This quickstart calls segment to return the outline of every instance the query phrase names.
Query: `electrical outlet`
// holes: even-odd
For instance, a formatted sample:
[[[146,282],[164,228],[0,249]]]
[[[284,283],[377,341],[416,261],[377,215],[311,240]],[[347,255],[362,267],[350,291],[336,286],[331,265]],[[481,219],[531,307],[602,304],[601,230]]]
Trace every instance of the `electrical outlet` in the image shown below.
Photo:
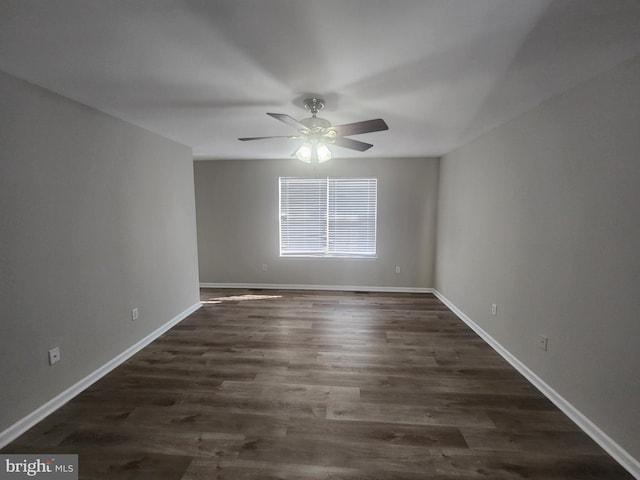
[[[491,312],[493,316],[497,316],[497,304],[493,304],[492,303]]]
[[[545,335],[540,335],[538,344],[538,348],[544,351],[547,351],[548,347],[548,337],[544,336]]]
[[[54,347],[48,351],[49,362],[50,366],[60,361],[60,351],[59,347]]]
[[[262,264],[262,271],[266,271],[268,270],[267,265],[268,264]]]
[[[401,272],[401,268],[400,266],[396,266],[395,268],[395,272],[396,274],[400,274]]]
[[[131,315],[132,321],[134,321],[138,320],[139,316],[139,309],[136,307],[131,310]]]

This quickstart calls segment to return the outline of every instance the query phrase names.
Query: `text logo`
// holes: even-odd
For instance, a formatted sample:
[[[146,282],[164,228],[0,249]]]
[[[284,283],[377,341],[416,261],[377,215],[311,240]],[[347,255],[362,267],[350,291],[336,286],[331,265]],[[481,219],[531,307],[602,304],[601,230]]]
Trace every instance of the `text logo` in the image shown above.
[[[78,455],[37,454],[39,455],[0,455],[0,480],[38,479],[59,480],[78,480]]]

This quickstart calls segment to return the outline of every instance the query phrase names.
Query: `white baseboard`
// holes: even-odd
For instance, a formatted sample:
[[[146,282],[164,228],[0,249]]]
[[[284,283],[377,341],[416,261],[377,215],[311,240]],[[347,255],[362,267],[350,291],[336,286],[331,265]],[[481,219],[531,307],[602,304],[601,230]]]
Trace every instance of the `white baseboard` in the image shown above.
[[[314,290],[337,291],[358,291],[377,292],[400,293],[434,293],[434,288],[412,287],[360,286],[340,285],[324,285],[302,284],[264,284],[242,283],[200,283],[201,288],[262,289],[297,290]]]
[[[110,372],[188,316],[203,306],[199,302],[180,313],[168,322],[136,343],[120,354],[84,378],[5,430],[0,433],[0,448],[2,448],[69,401],[87,388]]]
[[[439,299],[499,354],[526,378],[577,425],[630,473],[636,478],[640,480],[640,462],[632,456],[574,406],[551,387],[512,354],[490,335],[438,291],[434,289],[433,293]]]

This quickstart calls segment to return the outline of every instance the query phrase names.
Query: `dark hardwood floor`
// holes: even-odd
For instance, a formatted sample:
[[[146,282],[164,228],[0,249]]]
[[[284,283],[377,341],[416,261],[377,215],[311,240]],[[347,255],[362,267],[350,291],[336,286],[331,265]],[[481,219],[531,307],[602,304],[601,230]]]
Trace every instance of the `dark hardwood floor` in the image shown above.
[[[138,479],[171,480],[221,479],[380,480],[403,479],[467,480],[476,479],[617,480],[633,478],[432,295],[293,291],[205,290],[201,291],[204,307],[1,451],[5,453],[79,453],[80,479]]]

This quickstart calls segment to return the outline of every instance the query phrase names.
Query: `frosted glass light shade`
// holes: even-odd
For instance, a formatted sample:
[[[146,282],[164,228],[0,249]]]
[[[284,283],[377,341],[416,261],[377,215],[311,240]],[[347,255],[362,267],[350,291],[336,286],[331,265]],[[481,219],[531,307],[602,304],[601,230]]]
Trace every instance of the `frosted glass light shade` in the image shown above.
[[[296,155],[298,159],[305,163],[311,163],[312,152],[310,144],[306,143],[305,143],[300,146],[296,152]]]
[[[323,143],[319,143],[316,148],[317,158],[318,158],[318,162],[321,163],[325,162],[331,159],[332,156],[328,146]]]

